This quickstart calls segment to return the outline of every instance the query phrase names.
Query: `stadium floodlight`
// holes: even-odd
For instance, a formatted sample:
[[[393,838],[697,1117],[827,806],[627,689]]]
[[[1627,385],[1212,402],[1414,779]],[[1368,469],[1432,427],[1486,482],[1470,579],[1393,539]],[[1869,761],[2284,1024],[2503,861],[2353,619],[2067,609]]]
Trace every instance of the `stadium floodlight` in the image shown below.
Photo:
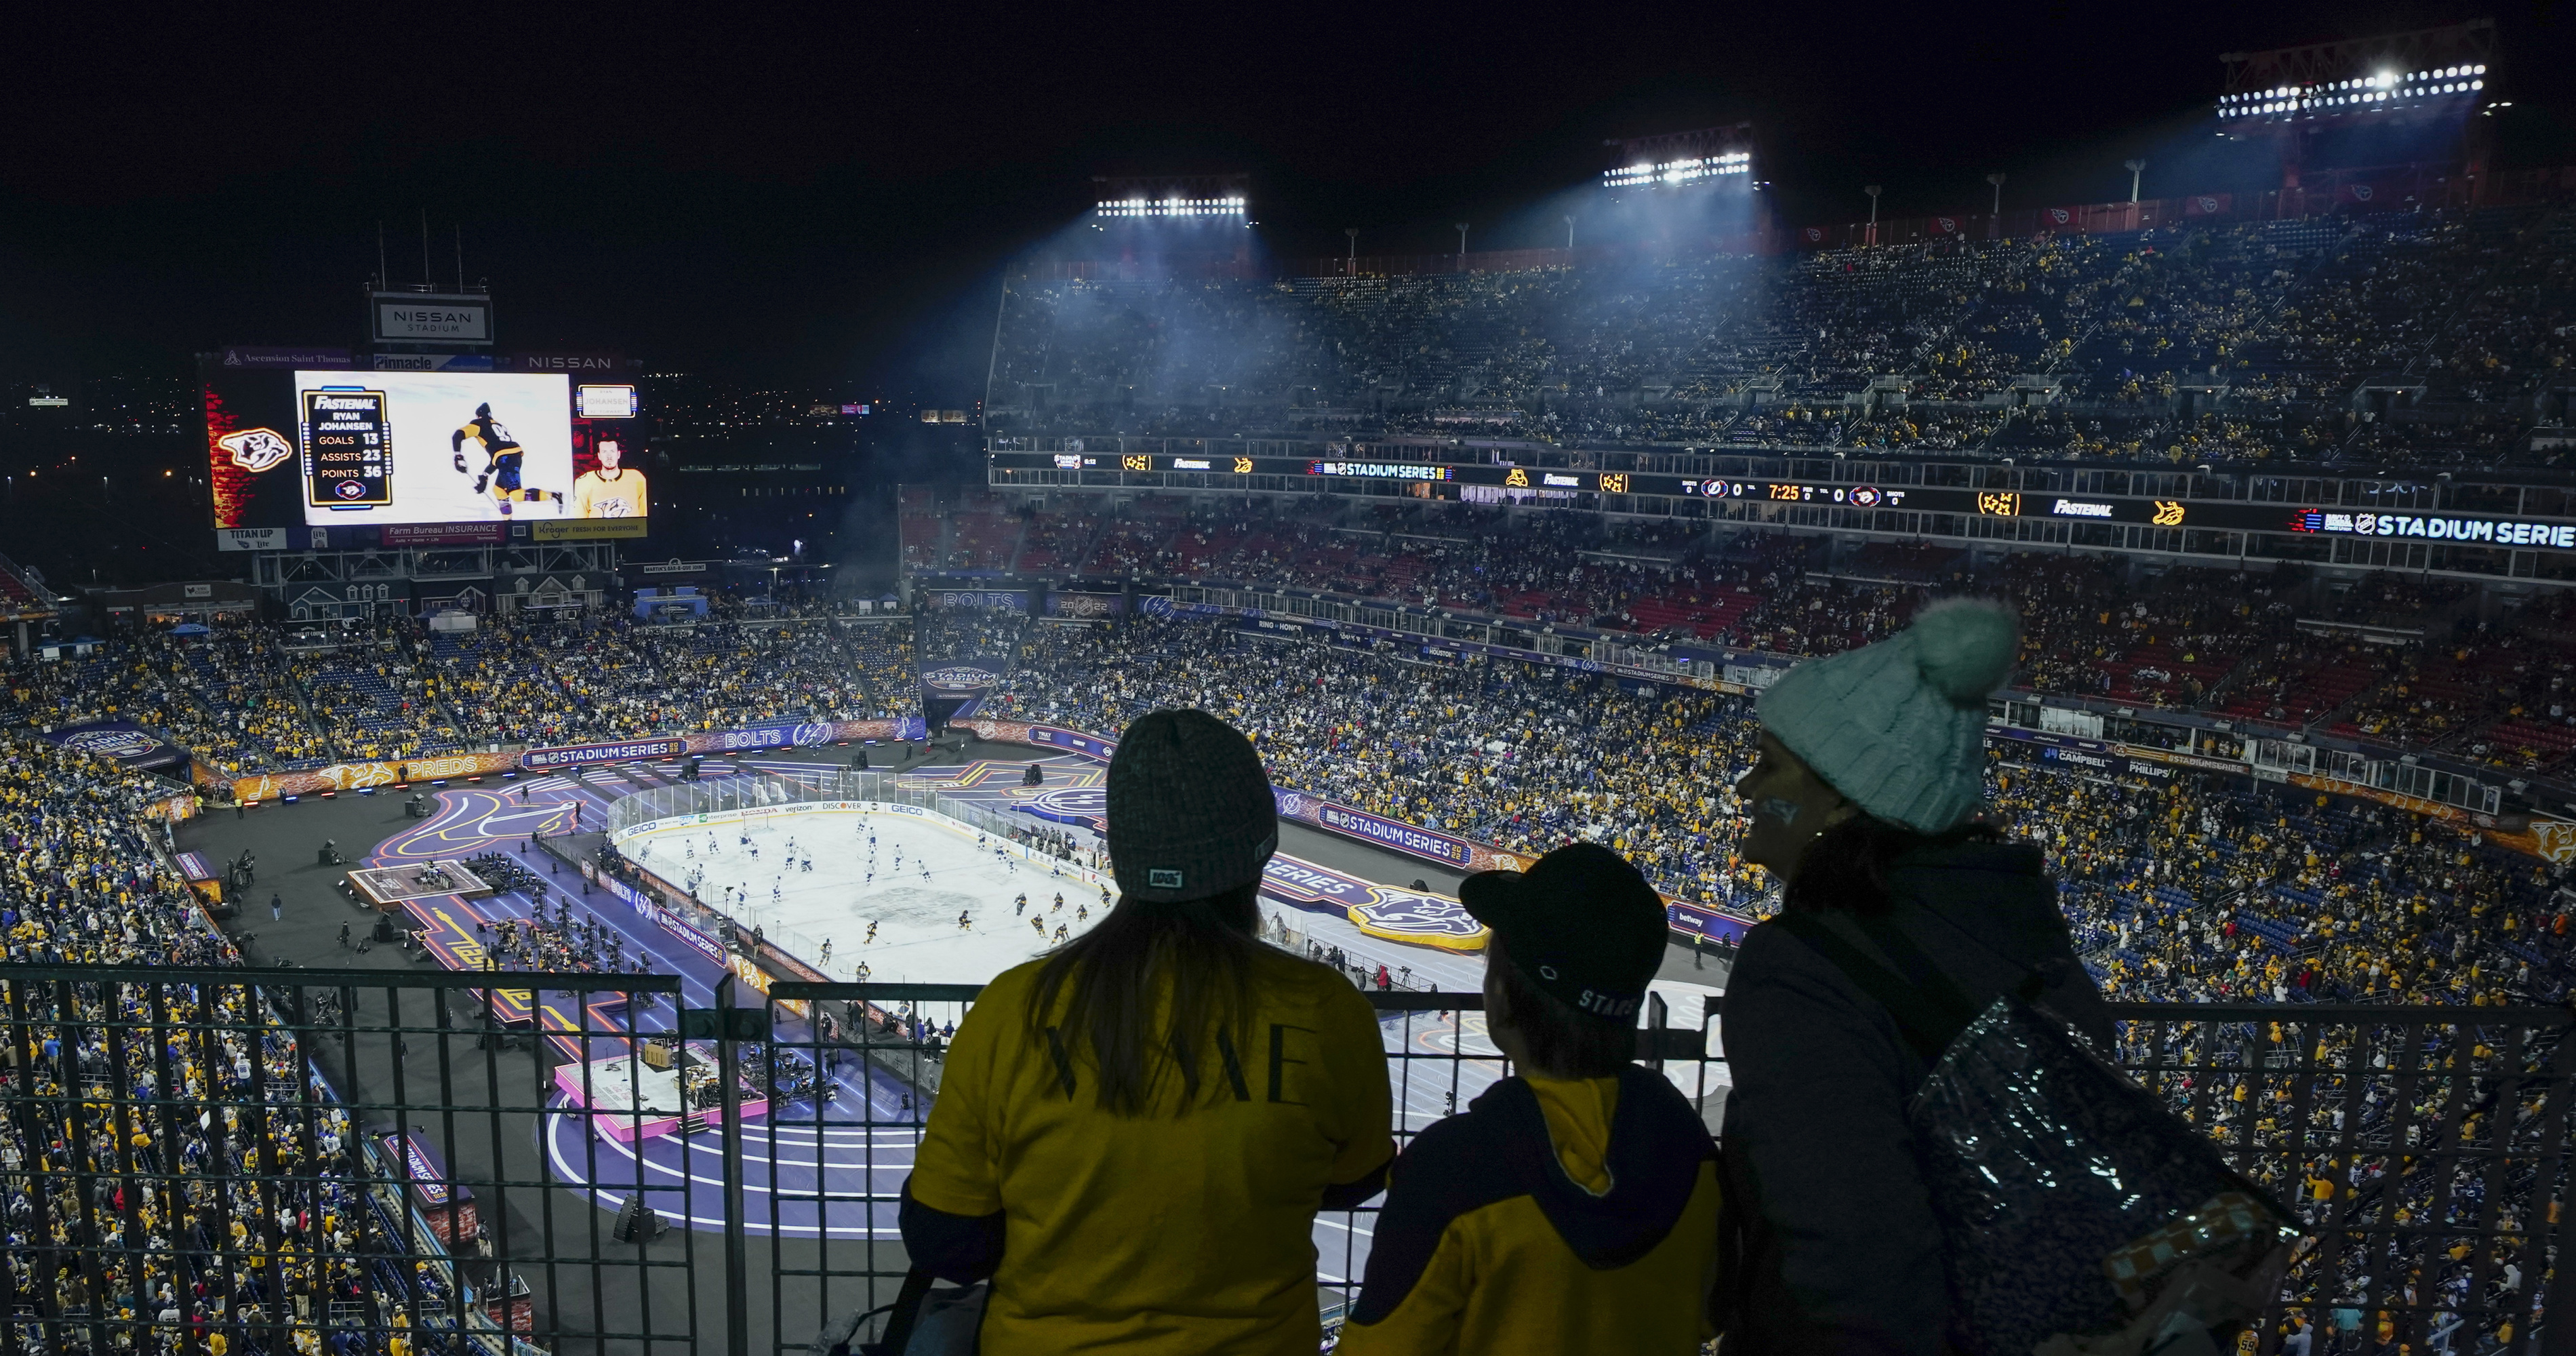
[[[2214,107],[2218,116],[2232,124],[2252,119],[2281,125],[2364,115],[2457,116],[2467,110],[2458,101],[2483,95],[2483,76],[2496,56],[2494,21],[2482,19],[2449,26],[2254,53],[2225,53],[2225,89]]]
[[[1133,219],[1244,219],[1248,217],[1248,174],[1114,178],[1096,177],[1095,214],[1102,217]]]
[[[2132,173],[2132,191],[2130,202],[2134,204],[2140,201],[2140,185],[2142,172],[2148,162],[2141,158],[2133,158],[2124,161],[2122,166]]]
[[[1751,123],[1609,142],[1619,152],[1615,166],[1603,172],[1603,187],[1613,189],[1634,188],[1661,189],[1751,184],[1753,164]]]

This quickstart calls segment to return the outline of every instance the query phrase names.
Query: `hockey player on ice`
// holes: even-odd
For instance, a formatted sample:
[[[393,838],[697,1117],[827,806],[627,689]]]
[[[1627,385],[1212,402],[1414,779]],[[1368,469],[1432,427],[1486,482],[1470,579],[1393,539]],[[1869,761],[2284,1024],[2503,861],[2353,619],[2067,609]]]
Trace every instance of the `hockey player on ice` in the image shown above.
[[[871,921],[868,926],[868,933],[862,945],[872,944],[876,937],[878,926],[876,922]]]
[[[971,917],[969,911],[961,910],[958,920],[959,930],[971,930]]]
[[[1015,903],[1015,916],[1024,915],[1029,899],[1024,891],[1017,896]]]
[[[472,440],[484,456],[485,464],[474,480],[473,493],[482,494],[488,488],[498,513],[505,518],[512,515],[514,502],[536,504],[552,501],[560,515],[564,493],[537,489],[523,485],[524,448],[493,415],[489,403],[479,404],[473,416],[450,435],[454,470],[460,475],[470,473],[464,446]]]

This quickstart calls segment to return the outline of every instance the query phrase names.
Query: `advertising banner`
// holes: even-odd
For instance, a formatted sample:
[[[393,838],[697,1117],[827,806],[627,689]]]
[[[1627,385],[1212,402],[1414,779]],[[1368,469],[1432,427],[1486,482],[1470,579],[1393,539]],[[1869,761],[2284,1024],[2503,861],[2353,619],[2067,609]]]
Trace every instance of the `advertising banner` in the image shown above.
[[[188,762],[188,753],[145,731],[139,724],[128,720],[107,720],[55,728],[43,737],[67,750],[112,760],[131,768],[146,769],[165,768]]]
[[[2226,215],[2232,211],[2232,193],[2192,195],[2186,198],[2184,209],[2185,217],[2208,217]]]
[[[399,765],[385,762],[358,762],[332,765],[304,772],[256,774],[233,782],[235,800],[245,802],[266,802],[287,795],[315,794],[324,791],[347,791],[391,785],[399,779]]]
[[[984,666],[991,661],[924,661],[918,666],[922,706],[929,723],[936,728],[954,719],[969,717],[1002,681],[1004,676],[1000,669]]]
[[[518,765],[518,755],[514,753],[488,753],[455,755],[413,760],[402,765],[403,781],[431,781],[466,776],[490,775],[510,770]]]
[[[352,365],[352,353],[349,349],[322,347],[278,347],[234,346],[223,350],[221,360],[223,366],[237,368],[247,367],[279,369],[315,368],[345,368]]]
[[[1668,923],[1673,931],[1690,934],[1730,945],[1740,945],[1744,935],[1752,925],[1749,921],[1704,906],[1667,902]]]
[[[527,750],[519,756],[519,765],[524,769],[533,770],[678,756],[689,752],[688,741],[680,736],[654,739]]]
[[[388,523],[379,528],[381,545],[388,548],[419,546],[506,545],[508,524],[496,523],[438,524],[410,524]]]
[[[1121,594],[1111,593],[1050,592],[1045,603],[1048,615],[1078,619],[1105,619],[1124,614],[1126,598]]]

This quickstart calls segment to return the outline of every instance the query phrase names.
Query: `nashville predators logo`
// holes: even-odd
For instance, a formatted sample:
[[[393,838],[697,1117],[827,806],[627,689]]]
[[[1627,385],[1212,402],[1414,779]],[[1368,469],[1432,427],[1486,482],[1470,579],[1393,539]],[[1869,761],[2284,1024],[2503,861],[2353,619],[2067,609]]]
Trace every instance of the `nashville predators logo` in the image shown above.
[[[2185,517],[2185,506],[2180,501],[2153,501],[2153,525],[2160,527],[2174,527],[2182,525]]]
[[[1254,465],[1252,459],[1248,457],[1236,457],[1233,461],[1233,471],[1237,474],[1253,474]]]
[[[1526,487],[1530,484],[1525,471],[1515,466],[1508,472],[1504,484],[1509,487]]]
[[[235,466],[253,473],[264,472],[282,463],[295,453],[293,447],[275,431],[262,427],[228,434],[216,440],[216,445],[224,451]]]

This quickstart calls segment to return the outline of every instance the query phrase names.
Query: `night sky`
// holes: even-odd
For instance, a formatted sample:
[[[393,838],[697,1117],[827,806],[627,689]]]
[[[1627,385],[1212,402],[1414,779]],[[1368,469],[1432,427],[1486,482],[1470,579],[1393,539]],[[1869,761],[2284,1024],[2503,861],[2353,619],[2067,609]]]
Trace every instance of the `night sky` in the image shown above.
[[[1863,182],[1885,183],[1889,216],[1980,207],[1988,170],[2005,170],[2007,207],[2124,198],[2124,156],[2148,156],[2148,195],[2260,186],[2267,167],[2211,137],[2219,53],[2495,16],[2516,107],[2500,118],[2501,161],[2524,165],[2576,163],[2576,94],[2544,72],[2570,69],[2572,16],[2552,4],[2514,0],[2496,7],[2390,3],[1479,6],[1401,13],[1384,7],[852,6],[810,15],[705,5],[668,19],[625,6],[344,7],[300,17],[169,8],[98,24],[99,7],[33,6],[11,18],[12,69],[0,106],[0,374],[161,364],[222,344],[352,343],[382,220],[395,283],[419,279],[426,208],[433,276],[452,285],[460,226],[468,278],[490,280],[504,348],[624,351],[667,367],[954,400],[979,383],[996,264],[1072,225],[1100,172],[1250,170],[1262,245],[1276,254],[1339,254],[1352,224],[1365,252],[1454,250],[1453,220],[1479,222],[1474,248],[1551,243],[1532,203],[1586,182],[1607,165],[1602,140],[1750,119],[1760,126],[1783,223],[1858,219]]]

